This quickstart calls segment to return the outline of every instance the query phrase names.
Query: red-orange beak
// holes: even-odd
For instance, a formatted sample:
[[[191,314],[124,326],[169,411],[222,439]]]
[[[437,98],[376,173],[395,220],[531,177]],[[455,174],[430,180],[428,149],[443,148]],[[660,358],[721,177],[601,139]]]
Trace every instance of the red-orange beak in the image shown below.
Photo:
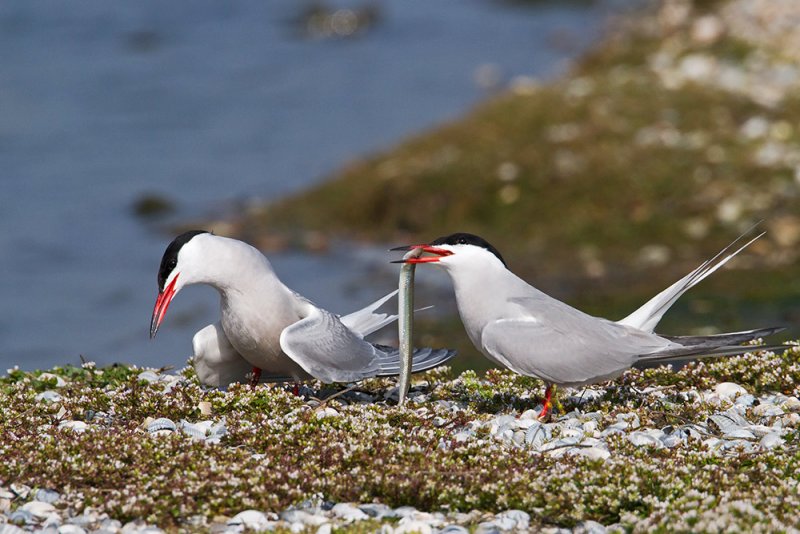
[[[443,257],[448,256],[453,254],[453,252],[448,250],[431,246],[426,244],[420,245],[413,245],[396,247],[389,250],[394,251],[410,251],[416,249],[421,249],[423,253],[433,254],[435,256],[415,257],[393,261],[390,263],[411,263],[415,264],[422,263],[438,262]]]
[[[175,294],[175,287],[179,274],[179,272],[158,296],[154,308],[151,320],[150,331],[150,336],[151,340],[155,336],[166,313],[171,301]]]

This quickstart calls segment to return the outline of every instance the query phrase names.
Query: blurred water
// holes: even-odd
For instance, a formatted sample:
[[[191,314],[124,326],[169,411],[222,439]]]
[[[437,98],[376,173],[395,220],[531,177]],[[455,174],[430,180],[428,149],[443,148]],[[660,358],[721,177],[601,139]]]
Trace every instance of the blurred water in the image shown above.
[[[209,211],[227,201],[252,195],[271,199],[309,185],[351,158],[385,147],[412,132],[455,116],[487,94],[472,81],[478,67],[491,63],[504,79],[521,74],[549,77],[598,36],[608,3],[535,2],[527,6],[488,0],[407,0],[372,4],[381,9],[380,23],[356,39],[303,39],[291,22],[305,5],[295,0],[162,2],[97,0],[78,2],[6,0],[0,4],[0,338],[0,371],[15,365],[30,369],[80,362],[80,354],[99,363],[123,361],[145,365],[181,365],[190,353],[192,332],[217,318],[217,296],[207,288],[190,288],[177,298],[155,342],[148,339],[147,328],[156,292],[156,270],[169,236],[155,235],[131,215],[131,205],[142,193],[155,192],[175,199],[186,215]],[[361,263],[339,256],[275,255],[272,262],[287,284],[334,311],[347,312],[389,291],[391,282],[372,276],[361,286],[365,273],[386,259],[360,250]]]

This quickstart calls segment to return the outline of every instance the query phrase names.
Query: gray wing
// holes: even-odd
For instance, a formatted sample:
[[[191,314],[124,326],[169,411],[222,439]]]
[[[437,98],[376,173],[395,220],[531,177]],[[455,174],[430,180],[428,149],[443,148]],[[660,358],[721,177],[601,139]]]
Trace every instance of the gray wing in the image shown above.
[[[651,353],[672,345],[669,341],[652,334],[585,314],[562,303],[549,305],[534,316],[495,320],[482,330],[481,341],[484,352],[499,363],[520,374],[537,377],[556,384],[575,385],[596,382],[616,377],[633,364],[638,355]],[[528,298],[511,300],[524,308]]]
[[[351,382],[374,376],[379,372],[378,350],[345,326],[336,315],[318,307],[305,300],[301,307],[302,319],[285,328],[280,335],[280,344],[283,351],[307,372],[323,382]]]

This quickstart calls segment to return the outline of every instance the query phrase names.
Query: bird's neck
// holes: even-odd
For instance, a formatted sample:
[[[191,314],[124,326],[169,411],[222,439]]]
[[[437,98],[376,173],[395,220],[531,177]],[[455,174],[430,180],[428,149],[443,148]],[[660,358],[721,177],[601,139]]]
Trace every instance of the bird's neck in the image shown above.
[[[208,260],[204,266],[204,276],[199,283],[205,283],[217,289],[224,300],[244,295],[256,296],[266,294],[281,294],[290,292],[277,277],[266,257],[259,251],[253,247],[243,242],[231,240],[220,240],[211,245],[212,251],[207,255]]]
[[[452,279],[460,316],[470,338],[476,346],[480,346],[480,333],[489,322],[502,318],[504,311],[503,303],[511,296],[506,294],[515,284],[508,282],[513,282],[516,277],[510,271],[492,266],[485,268],[476,265],[450,273]]]

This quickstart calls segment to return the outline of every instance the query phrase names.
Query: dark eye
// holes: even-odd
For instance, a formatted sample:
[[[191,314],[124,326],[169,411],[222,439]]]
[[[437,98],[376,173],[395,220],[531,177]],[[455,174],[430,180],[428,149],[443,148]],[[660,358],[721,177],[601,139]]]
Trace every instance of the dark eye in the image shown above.
[[[175,268],[177,264],[177,260],[175,259],[171,259],[169,262],[169,266],[170,270]]]
[[[466,238],[462,238],[464,237],[460,238],[457,241],[458,244],[465,244],[467,243]]]

